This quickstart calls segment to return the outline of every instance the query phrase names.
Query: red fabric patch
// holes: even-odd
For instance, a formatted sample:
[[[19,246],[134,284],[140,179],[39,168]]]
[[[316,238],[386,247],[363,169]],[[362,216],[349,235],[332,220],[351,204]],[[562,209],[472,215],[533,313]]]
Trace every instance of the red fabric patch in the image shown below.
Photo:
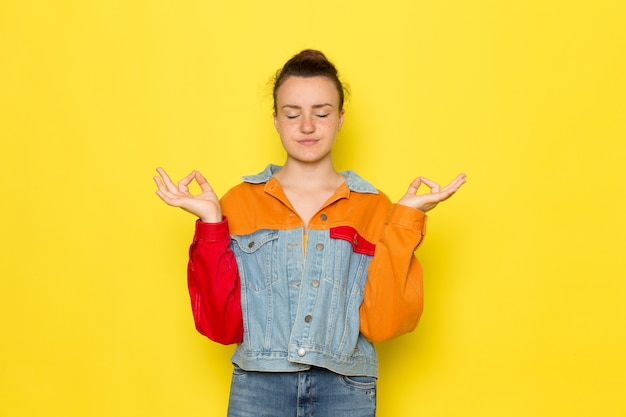
[[[368,241],[357,232],[353,227],[347,226],[338,226],[330,229],[330,238],[339,239],[347,241],[351,243],[354,252],[370,256],[374,256],[376,245]]]

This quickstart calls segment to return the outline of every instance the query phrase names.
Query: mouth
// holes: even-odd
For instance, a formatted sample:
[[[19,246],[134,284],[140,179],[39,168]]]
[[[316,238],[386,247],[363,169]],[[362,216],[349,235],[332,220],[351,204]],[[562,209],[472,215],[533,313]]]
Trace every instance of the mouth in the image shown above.
[[[305,139],[299,140],[297,142],[302,145],[306,146],[310,146],[315,144],[319,141],[318,139],[306,138]]]

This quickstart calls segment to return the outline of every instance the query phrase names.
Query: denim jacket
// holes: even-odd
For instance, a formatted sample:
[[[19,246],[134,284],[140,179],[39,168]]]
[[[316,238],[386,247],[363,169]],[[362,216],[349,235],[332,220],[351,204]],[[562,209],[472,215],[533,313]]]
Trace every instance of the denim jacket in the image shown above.
[[[345,182],[311,219],[306,238],[303,234],[303,224],[272,174],[281,168],[270,164],[262,173],[242,178],[245,182],[231,189],[222,199],[222,209],[230,231],[230,249],[234,256],[239,277],[243,338],[231,360],[244,370],[279,372],[297,371],[319,366],[344,375],[363,375],[377,377],[378,365],[373,341],[384,340],[412,330],[416,326],[422,311],[422,279],[421,268],[413,253],[423,239],[425,216],[421,211],[391,204],[388,198],[352,171],[343,172]]]

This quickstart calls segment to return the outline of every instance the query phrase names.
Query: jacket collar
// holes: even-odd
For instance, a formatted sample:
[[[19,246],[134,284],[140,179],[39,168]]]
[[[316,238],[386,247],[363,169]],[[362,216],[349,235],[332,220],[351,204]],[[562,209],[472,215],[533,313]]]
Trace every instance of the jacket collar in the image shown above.
[[[363,193],[378,194],[378,190],[372,185],[357,174],[351,170],[345,170],[347,171],[338,172],[346,178],[346,185],[350,191],[354,192]],[[258,174],[241,177],[243,181],[248,183],[255,184],[267,183],[272,178],[273,174],[282,168],[281,166],[270,164]]]

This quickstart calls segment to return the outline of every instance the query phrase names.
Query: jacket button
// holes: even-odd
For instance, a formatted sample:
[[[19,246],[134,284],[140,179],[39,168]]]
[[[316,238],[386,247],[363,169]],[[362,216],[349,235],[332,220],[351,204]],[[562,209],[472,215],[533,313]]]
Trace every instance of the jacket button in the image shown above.
[[[306,354],[306,352],[304,348],[300,348],[297,352],[297,355],[300,357],[304,357]]]
[[[311,315],[307,315],[304,320],[306,323],[310,323],[312,321],[312,317]]]
[[[322,243],[318,243],[316,246],[316,248],[318,251],[322,251],[324,249],[324,245]]]
[[[321,213],[320,218],[322,221],[326,221],[328,217],[327,216],[326,214],[322,214]]]
[[[248,247],[251,248],[254,246],[255,242],[254,241],[250,241],[252,242],[249,242]]]
[[[320,281],[318,280],[314,280],[312,281],[312,285],[314,288],[318,288],[320,285]]]

